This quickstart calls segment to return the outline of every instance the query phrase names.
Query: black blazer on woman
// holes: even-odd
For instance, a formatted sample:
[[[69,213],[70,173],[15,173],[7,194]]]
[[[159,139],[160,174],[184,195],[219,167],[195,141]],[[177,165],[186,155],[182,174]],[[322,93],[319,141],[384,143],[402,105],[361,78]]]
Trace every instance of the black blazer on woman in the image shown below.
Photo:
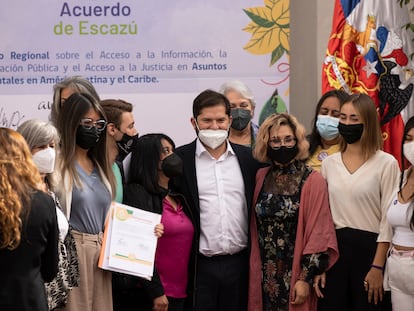
[[[22,232],[20,245],[15,250],[0,249],[0,311],[47,311],[48,309],[44,281],[50,281],[56,276],[58,269],[58,239],[59,235],[57,221],[55,205],[51,197],[45,193],[37,191],[32,196],[29,210],[25,206],[24,210],[30,212],[22,214]]]
[[[121,295],[116,297],[115,306],[114,310],[122,310],[127,308],[131,309],[138,305],[140,310],[152,310],[153,303],[153,299],[164,295],[164,290],[158,273],[155,266],[153,277],[151,281],[146,280],[133,276],[118,274],[113,274],[113,281],[118,291],[121,291]],[[163,199],[168,194],[182,203],[184,212],[189,218],[194,226],[194,218],[184,197],[177,193],[171,192],[166,189],[156,194],[148,192],[142,185],[135,183],[131,183],[124,186],[124,198],[123,203],[133,207],[148,211],[155,213],[162,214],[163,208]],[[193,241],[192,250],[190,256],[195,256],[196,245]],[[189,266],[189,275],[194,274],[195,266]],[[190,262],[192,261],[190,257]]]

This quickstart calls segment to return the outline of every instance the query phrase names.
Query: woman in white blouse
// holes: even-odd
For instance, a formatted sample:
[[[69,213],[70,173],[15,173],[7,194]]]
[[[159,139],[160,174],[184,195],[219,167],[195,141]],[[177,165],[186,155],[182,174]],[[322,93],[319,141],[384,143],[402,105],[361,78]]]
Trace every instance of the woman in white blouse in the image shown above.
[[[414,215],[413,211],[414,205],[414,175],[413,166],[411,166],[401,174],[400,186],[391,204],[387,213],[387,218],[389,223],[392,227],[393,232],[392,245],[387,263],[387,276],[384,282],[385,287],[389,287],[391,291],[393,310],[404,311],[412,311],[414,304]],[[402,164],[404,169],[407,160],[414,165],[414,117],[412,117],[406,122],[402,144]]]
[[[321,173],[327,181],[332,215],[336,230],[340,257],[336,264],[327,272],[325,287],[322,291],[324,298],[319,300],[319,310],[354,311],[381,310],[376,308],[381,304],[383,296],[383,269],[389,244],[391,240],[391,229],[386,220],[386,213],[398,184],[399,168],[396,159],[391,155],[381,151],[383,140],[375,104],[369,96],[364,94],[353,94],[341,107],[338,129],[343,139],[340,144],[340,151],[326,158],[322,163]],[[314,285],[318,293],[319,285],[324,285],[324,281],[318,282]]]

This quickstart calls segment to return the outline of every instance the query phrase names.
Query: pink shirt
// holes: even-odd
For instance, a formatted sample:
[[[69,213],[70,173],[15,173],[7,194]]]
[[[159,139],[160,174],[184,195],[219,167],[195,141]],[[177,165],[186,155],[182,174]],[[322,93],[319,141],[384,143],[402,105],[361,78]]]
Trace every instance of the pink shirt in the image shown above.
[[[168,201],[163,199],[163,210],[161,222],[164,226],[164,234],[158,241],[155,260],[155,266],[159,274],[164,290],[166,296],[176,298],[184,298],[187,296],[186,292],[188,277],[188,266],[194,231],[193,225],[188,217],[184,212],[181,203],[179,203],[176,212]]]

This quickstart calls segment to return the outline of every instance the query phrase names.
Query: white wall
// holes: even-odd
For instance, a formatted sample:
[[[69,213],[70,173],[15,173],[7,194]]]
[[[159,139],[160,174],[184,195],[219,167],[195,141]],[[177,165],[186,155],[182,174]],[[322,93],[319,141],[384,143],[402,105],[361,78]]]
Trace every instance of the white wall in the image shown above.
[[[318,100],[321,95],[321,70],[327,44],[331,29],[334,0],[316,0],[316,6],[315,1],[303,0],[295,0],[290,2],[291,8],[291,60],[290,95],[290,112],[295,115],[302,124],[310,131],[314,110]]]

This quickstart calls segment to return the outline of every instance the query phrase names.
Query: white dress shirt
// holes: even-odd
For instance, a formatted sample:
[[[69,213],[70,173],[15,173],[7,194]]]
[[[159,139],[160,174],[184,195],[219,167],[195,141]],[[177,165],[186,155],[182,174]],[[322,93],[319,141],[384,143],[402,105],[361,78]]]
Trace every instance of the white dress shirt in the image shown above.
[[[208,256],[234,254],[246,248],[248,239],[248,214],[245,193],[245,188],[243,178],[237,156],[227,141],[227,151],[217,160],[213,158],[197,138],[195,163],[199,196],[200,214],[200,225],[201,229],[199,250],[201,254]]]

